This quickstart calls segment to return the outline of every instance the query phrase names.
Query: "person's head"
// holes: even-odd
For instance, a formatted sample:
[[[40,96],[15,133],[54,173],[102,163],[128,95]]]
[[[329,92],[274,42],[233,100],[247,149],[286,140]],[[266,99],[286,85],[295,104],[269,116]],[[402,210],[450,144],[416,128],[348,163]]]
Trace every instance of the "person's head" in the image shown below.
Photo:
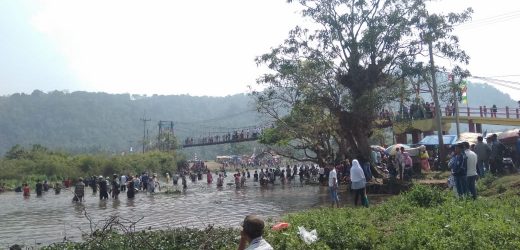
[[[460,143],[456,145],[455,148],[455,153],[458,154],[460,154],[463,150],[464,152],[464,145],[461,143]]]
[[[490,137],[492,137],[492,141],[497,141],[497,134],[494,134]]]
[[[400,147],[400,151],[403,152],[405,151],[405,148],[404,147]]]
[[[262,236],[264,228],[264,221],[259,217],[255,215],[249,215],[247,216],[246,216],[242,224],[243,231],[246,236],[251,240]]]
[[[477,139],[478,142],[483,142],[483,137],[482,136],[478,136]],[[520,132],[519,131],[519,133],[520,133]]]
[[[83,178],[81,177],[80,176],[78,180],[81,182],[83,181]]]
[[[470,147],[470,146],[469,142],[466,141],[462,142],[462,143],[464,147],[464,149],[469,149]]]

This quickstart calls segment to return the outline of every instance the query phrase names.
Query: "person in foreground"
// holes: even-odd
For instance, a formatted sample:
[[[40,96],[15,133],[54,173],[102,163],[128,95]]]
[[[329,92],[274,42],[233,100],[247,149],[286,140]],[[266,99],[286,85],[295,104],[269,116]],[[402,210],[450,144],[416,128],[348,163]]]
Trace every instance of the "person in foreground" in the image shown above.
[[[239,245],[238,250],[273,250],[272,246],[266,241],[262,237],[263,232],[264,228],[264,221],[257,216],[253,215],[249,215],[245,217],[242,226],[241,237]],[[246,249],[246,244],[248,246]]]

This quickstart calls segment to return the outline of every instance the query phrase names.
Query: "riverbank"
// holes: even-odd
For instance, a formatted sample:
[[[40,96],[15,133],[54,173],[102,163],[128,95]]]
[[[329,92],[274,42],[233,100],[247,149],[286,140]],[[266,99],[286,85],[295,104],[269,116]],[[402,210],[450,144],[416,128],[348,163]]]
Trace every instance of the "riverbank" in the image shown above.
[[[4,157],[0,159],[0,187],[2,187],[7,191],[13,190],[17,187],[21,187],[23,183],[28,183],[29,187],[34,190],[36,181],[41,181],[48,180],[50,185],[68,179],[76,179],[80,177],[99,176],[112,176],[112,174],[129,174],[136,175],[146,171],[150,173],[157,173],[160,177],[164,177],[166,173],[174,173],[179,164],[185,164],[183,157],[173,153],[168,153],[156,151],[150,151],[144,154],[139,153],[123,155],[108,155],[104,154],[90,155],[86,154],[80,155],[74,155],[57,151],[52,151],[40,146],[35,146],[31,149],[25,149],[19,146],[15,146]]]
[[[276,249],[520,249],[520,212],[517,208],[520,204],[518,188],[520,181],[520,175],[513,175],[499,178],[487,177],[478,182],[479,193],[484,195],[475,200],[457,200],[451,191],[423,185],[416,185],[408,192],[391,198],[379,205],[368,208],[350,208],[332,209],[328,208],[312,209],[286,215],[282,219],[290,224],[289,228],[283,231],[266,230],[265,237]],[[125,234],[106,231],[98,232],[81,243],[63,243],[49,246],[45,249],[120,249],[125,248],[154,249],[236,249],[240,232],[235,228],[217,228],[209,227],[201,230],[188,228],[157,231],[141,231]],[[302,226],[309,230],[316,229],[319,240],[307,246],[298,235],[298,226]],[[268,221],[269,228],[277,221]]]

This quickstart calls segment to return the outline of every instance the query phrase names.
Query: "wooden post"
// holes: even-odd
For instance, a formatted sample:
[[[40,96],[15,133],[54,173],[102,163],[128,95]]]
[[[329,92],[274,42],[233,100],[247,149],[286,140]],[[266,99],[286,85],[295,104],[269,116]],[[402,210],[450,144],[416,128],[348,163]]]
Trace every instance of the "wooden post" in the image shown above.
[[[519,108],[516,108],[516,118],[519,119],[520,119],[520,117]]]
[[[470,113],[470,109],[471,108],[467,107],[467,116],[470,117],[471,116]]]
[[[509,115],[509,108],[510,107],[506,106],[506,118],[510,118]]]
[[[483,117],[483,110],[482,106],[479,106],[480,112],[480,117]]]

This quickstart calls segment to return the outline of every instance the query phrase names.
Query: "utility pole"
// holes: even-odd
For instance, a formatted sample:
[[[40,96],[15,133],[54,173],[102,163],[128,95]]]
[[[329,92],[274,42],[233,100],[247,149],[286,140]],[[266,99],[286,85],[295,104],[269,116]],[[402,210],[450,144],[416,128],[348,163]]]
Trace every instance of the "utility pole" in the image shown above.
[[[149,117],[147,120],[146,115],[146,113],[144,113],[143,118],[139,118],[141,119],[139,120],[143,122],[143,134],[142,151],[143,155],[145,152],[146,135],[146,123],[152,120]]]
[[[428,38],[428,46],[430,61],[430,71],[432,79],[433,99],[435,106],[435,119],[437,130],[439,145],[439,164],[442,164],[445,158],[444,146],[443,139],[442,128],[441,115],[441,108],[439,102],[437,90],[438,89],[436,79],[436,72],[434,62],[432,40],[433,39],[430,34]]]
[[[460,129],[459,110],[457,94],[457,85],[456,87],[455,82],[454,75],[452,74],[449,75],[449,80],[451,81],[452,87],[453,96],[455,113],[456,125],[457,138],[460,138]]]

